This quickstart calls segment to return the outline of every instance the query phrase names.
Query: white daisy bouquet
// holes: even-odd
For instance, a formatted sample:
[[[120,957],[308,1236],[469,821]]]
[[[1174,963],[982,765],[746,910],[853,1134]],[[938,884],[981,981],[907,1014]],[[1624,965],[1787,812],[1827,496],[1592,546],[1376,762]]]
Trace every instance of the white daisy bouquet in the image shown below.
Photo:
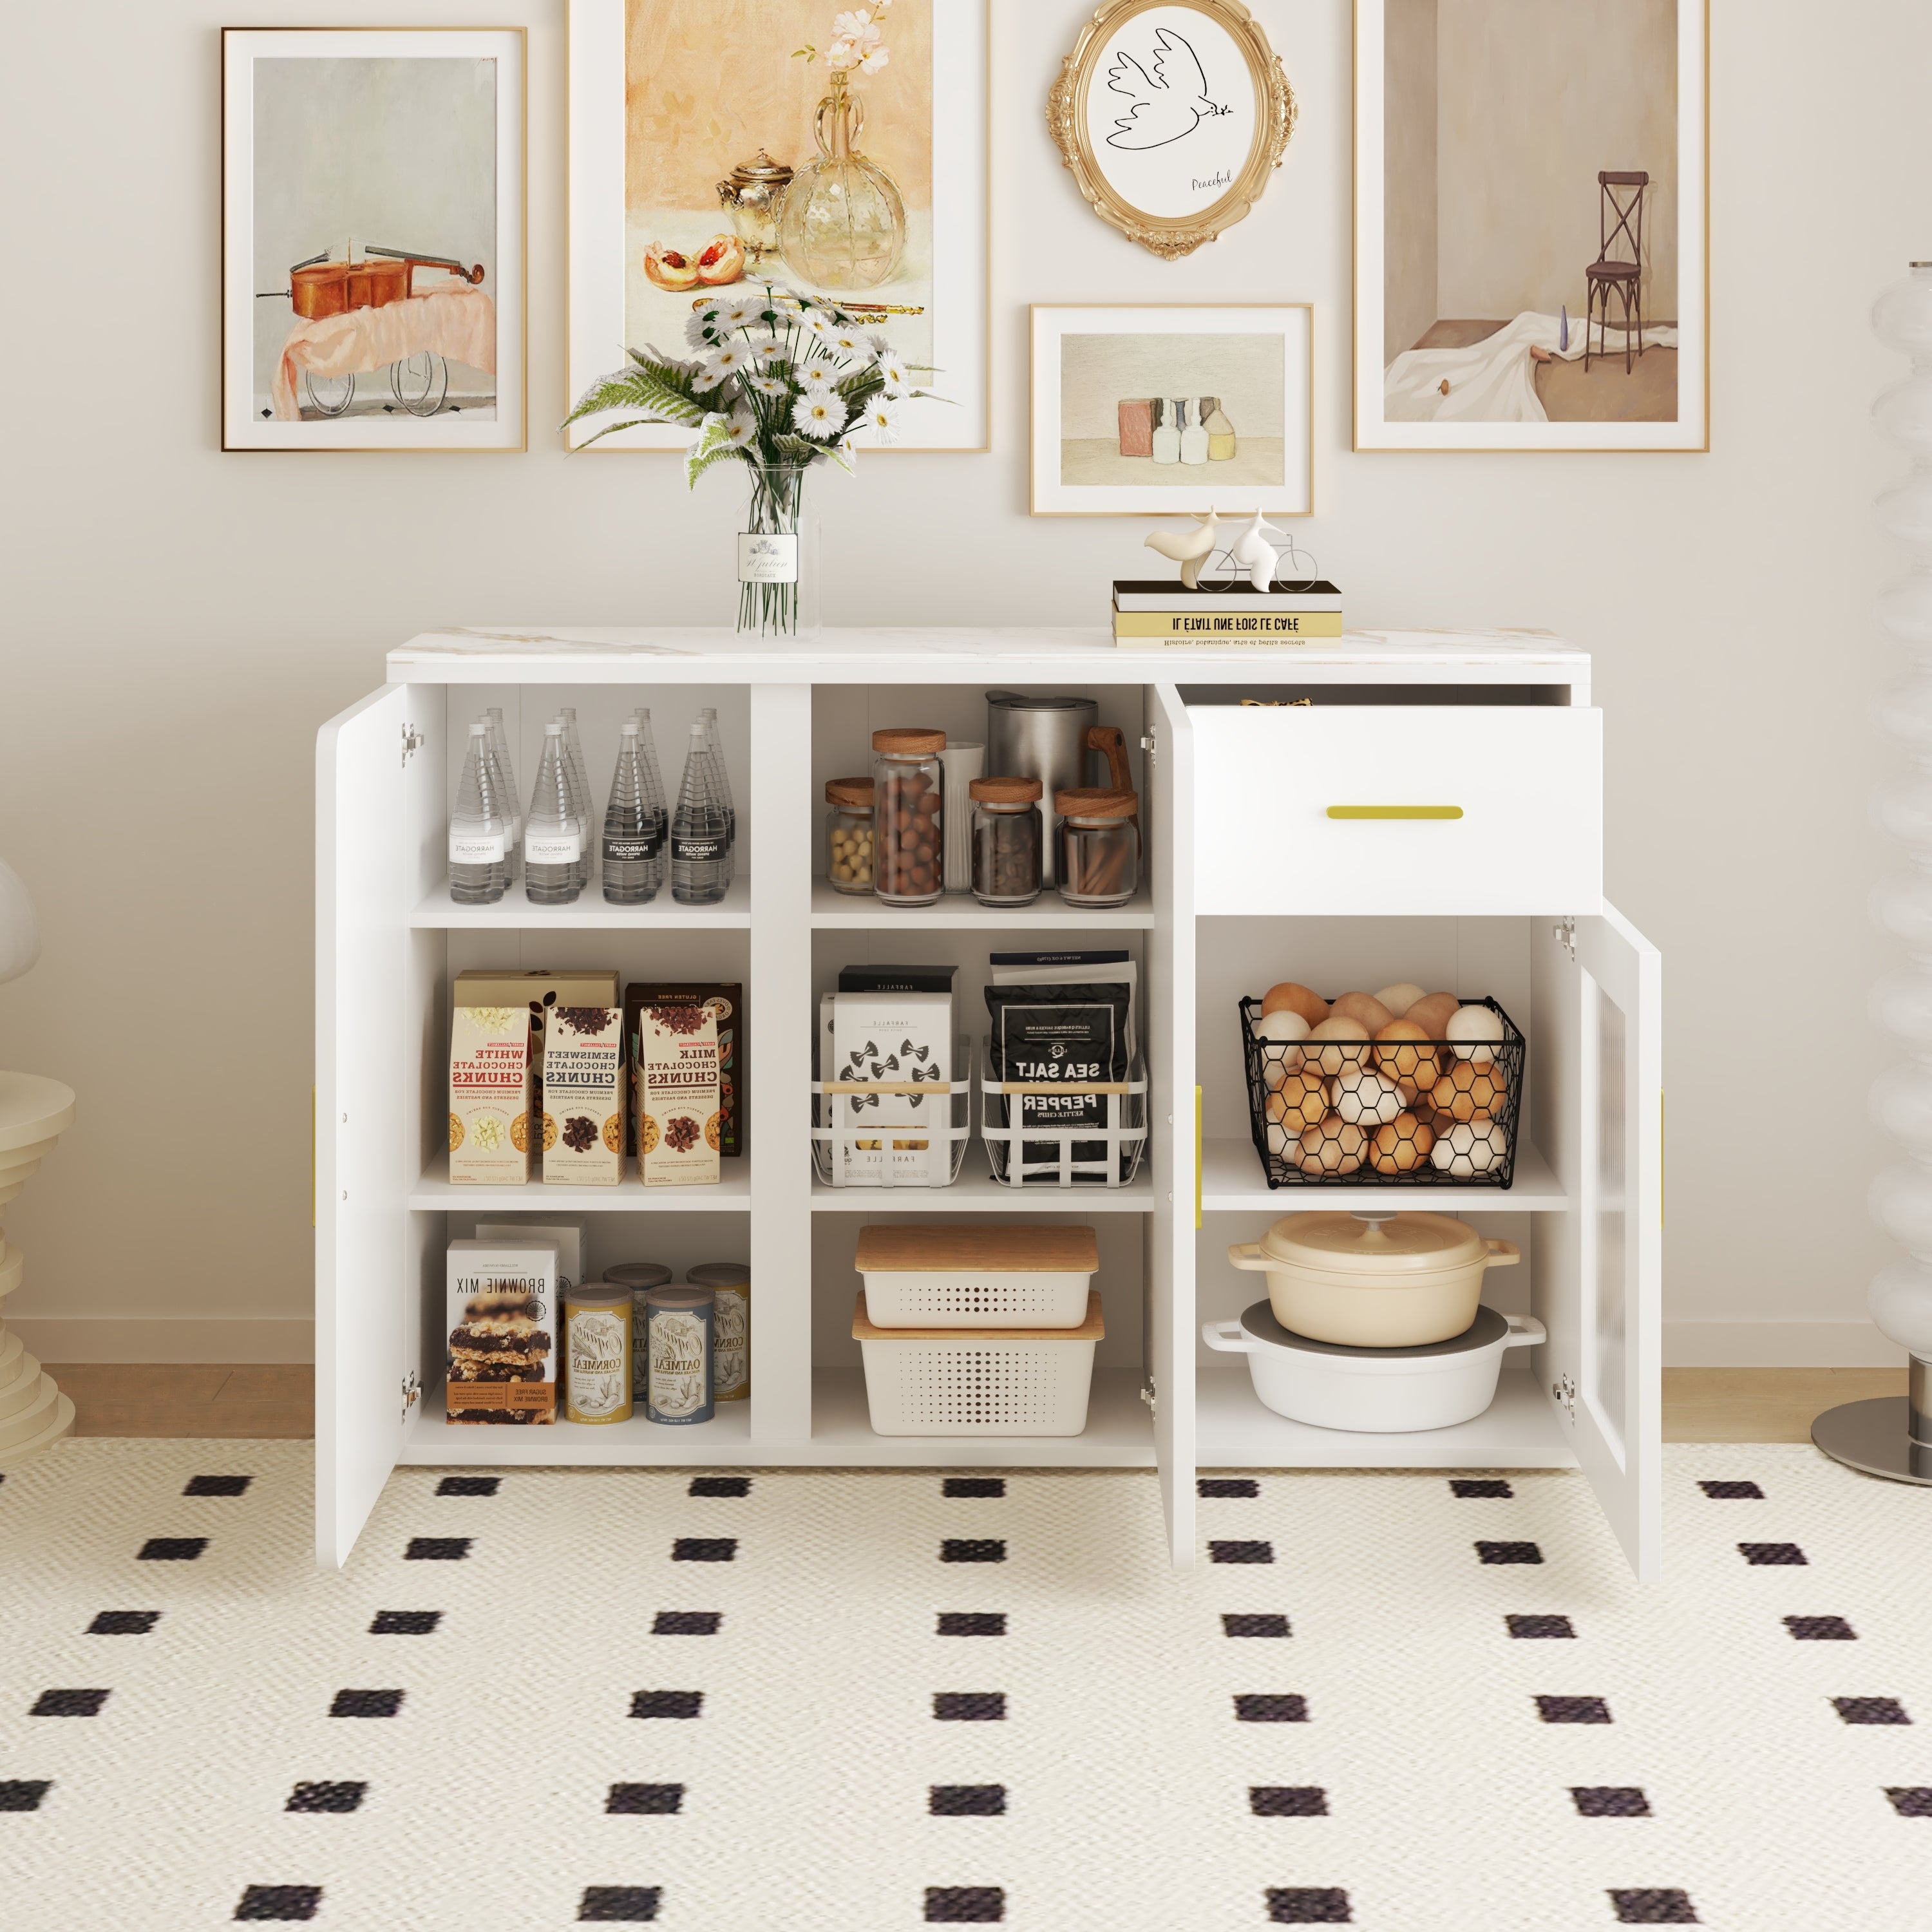
[[[690,357],[677,357],[652,346],[628,351],[630,365],[593,382],[572,409],[566,424],[608,411],[629,413],[598,428],[586,442],[640,424],[678,423],[694,431],[685,459],[688,484],[721,462],[741,461],[752,472],[752,532],[795,534],[805,473],[827,460],[850,472],[856,436],[867,432],[878,445],[898,442],[904,402],[932,393],[914,386],[913,372],[880,334],[867,332],[853,314],[834,303],[770,285],[748,292],[742,284],[709,296],[694,307],[685,330]],[[740,628],[796,629],[796,584],[743,584]]]

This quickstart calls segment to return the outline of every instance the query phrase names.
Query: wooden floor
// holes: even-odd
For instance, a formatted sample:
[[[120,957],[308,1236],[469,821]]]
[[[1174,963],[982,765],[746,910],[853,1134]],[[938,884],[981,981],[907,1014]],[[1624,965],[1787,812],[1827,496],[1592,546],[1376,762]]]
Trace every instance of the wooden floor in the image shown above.
[[[314,1435],[313,1370],[304,1366],[201,1366],[50,1364],[47,1370],[75,1402],[80,1436],[306,1438]],[[1903,1372],[1888,1370],[1676,1369],[1664,1372],[1664,1436],[1671,1442],[1804,1442],[1814,1414],[1840,1402],[1904,1393]]]

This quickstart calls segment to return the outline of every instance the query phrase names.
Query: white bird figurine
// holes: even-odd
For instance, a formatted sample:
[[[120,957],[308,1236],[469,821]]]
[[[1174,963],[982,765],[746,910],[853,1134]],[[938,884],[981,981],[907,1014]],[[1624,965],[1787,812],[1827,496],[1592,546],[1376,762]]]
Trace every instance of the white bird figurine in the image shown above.
[[[1190,590],[1197,588],[1200,570],[1215,549],[1218,524],[1218,514],[1211,508],[1204,517],[1194,512],[1198,527],[1196,532],[1172,536],[1159,530],[1146,536],[1144,544],[1181,566],[1180,576],[1184,585]]]
[[[1235,568],[1246,572],[1252,587],[1258,592],[1267,592],[1271,586],[1278,560],[1275,548],[1268,542],[1264,532],[1280,537],[1283,532],[1263,521],[1262,513],[1257,510],[1251,522],[1229,548],[1228,555]]]

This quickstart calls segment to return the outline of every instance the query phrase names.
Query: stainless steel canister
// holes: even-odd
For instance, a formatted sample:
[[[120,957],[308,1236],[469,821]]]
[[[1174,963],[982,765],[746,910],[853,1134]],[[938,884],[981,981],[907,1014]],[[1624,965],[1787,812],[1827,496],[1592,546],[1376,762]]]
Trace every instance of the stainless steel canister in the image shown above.
[[[987,692],[988,724],[985,776],[1037,778],[1042,785],[1042,833],[1050,831],[1051,802],[1057,790],[1078,788],[1084,784],[1087,732],[1099,721],[1096,701],[1068,695],[1033,697],[1006,690]],[[1049,886],[1058,884],[1052,839],[1042,836],[1042,883]]]

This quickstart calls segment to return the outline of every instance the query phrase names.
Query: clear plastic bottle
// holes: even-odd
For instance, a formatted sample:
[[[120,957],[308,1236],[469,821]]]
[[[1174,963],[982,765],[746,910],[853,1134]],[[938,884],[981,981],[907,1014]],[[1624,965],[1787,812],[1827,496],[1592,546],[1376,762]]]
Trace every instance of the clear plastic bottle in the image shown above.
[[[715,794],[723,805],[727,818],[726,884],[728,890],[736,878],[736,814],[716,708],[705,707],[699,714],[706,728],[706,748],[711,765]]]
[[[666,803],[665,790],[655,750],[654,731],[650,710],[640,707],[632,715],[638,728],[638,737],[645,776],[646,805],[652,814],[656,837],[656,853],[652,862],[652,891],[662,891],[665,884],[668,861],[669,814]]]
[[[502,783],[502,794],[512,811],[506,880],[514,880],[522,834],[522,815],[520,800],[502,706],[488,706],[484,715],[491,726],[491,737]]]
[[[670,845],[673,898],[679,904],[703,905],[719,903],[726,895],[728,821],[724,806],[714,794],[710,762],[705,749],[706,728],[701,718],[692,724],[678,802],[671,823]]]
[[[487,722],[472,725],[456,805],[449,822],[448,838],[449,890],[453,902],[463,904],[491,904],[502,897],[508,819],[506,802],[495,788],[495,768]]]
[[[569,778],[563,721],[560,718],[549,724],[524,832],[525,896],[532,904],[574,904],[580,891],[581,841],[580,821]]]
[[[623,726],[610,793],[603,822],[601,851],[603,898],[607,903],[621,905],[644,904],[656,897],[662,878],[662,847],[655,815],[646,799],[646,780],[638,722],[634,716]]]
[[[482,725],[484,734],[481,742],[487,779],[492,797],[502,802],[508,820],[505,828],[505,858],[495,867],[499,891],[507,890],[511,882],[514,859],[514,837],[520,823],[512,790],[505,776],[505,765],[498,752],[494,735],[487,715],[478,718],[471,728],[472,742],[476,737],[476,725]]]

